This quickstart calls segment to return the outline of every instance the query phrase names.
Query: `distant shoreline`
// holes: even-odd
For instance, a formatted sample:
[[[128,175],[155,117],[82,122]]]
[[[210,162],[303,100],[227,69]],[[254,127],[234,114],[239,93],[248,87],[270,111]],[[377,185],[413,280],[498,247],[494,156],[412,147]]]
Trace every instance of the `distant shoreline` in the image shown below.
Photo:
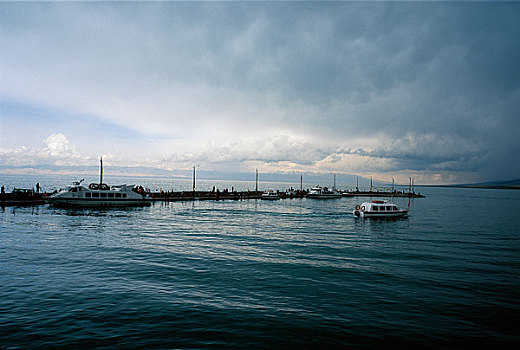
[[[518,185],[512,185],[508,186],[506,185],[415,185],[415,187],[434,187],[455,188],[462,188],[483,189],[495,189],[514,190],[520,190],[520,186]]]
[[[426,187],[457,188],[491,189],[510,190],[520,190],[520,179],[505,181],[496,181],[484,183],[466,184],[414,184],[413,188]],[[184,181],[191,181],[191,175],[177,174],[166,175],[164,174],[130,174],[116,173],[107,175],[109,177],[161,179],[161,180]],[[198,181],[202,181],[217,182],[221,181],[234,182],[254,182],[254,178],[248,178],[249,174],[237,174],[228,177],[222,176],[218,176],[224,174],[205,174],[203,170],[197,177]],[[47,174],[30,174],[2,172],[0,169],[0,175],[12,177],[22,176],[37,177],[52,177],[56,176],[67,177],[91,177],[95,178],[99,174],[78,172],[79,173]],[[289,178],[274,178],[269,174],[262,174],[261,183],[273,183],[294,184],[298,185],[301,179]],[[309,176],[304,174],[304,182],[307,186],[312,183],[316,184],[328,181],[318,176]],[[397,188],[408,188],[409,184],[397,184],[383,183],[378,185],[385,187],[395,186]],[[355,185],[347,185],[344,179],[341,184],[349,189]]]

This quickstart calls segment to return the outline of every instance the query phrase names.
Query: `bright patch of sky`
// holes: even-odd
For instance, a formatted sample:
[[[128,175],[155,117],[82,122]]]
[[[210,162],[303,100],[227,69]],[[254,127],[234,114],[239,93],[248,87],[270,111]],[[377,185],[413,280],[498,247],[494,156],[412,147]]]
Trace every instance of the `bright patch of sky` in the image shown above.
[[[1,78],[0,93],[0,172],[36,165],[55,167],[96,164],[100,155],[104,155],[107,165],[179,170],[200,163],[200,169],[225,172],[303,172],[356,174],[407,183],[409,175],[424,183],[469,182],[520,177],[519,144],[520,112],[520,3],[464,3],[222,2],[123,2],[67,3],[0,3]]]

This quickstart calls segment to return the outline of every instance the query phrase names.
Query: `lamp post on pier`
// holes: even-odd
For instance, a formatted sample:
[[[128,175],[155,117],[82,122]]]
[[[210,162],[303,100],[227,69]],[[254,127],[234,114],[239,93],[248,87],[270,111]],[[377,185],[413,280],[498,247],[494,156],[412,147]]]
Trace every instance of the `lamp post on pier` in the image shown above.
[[[259,193],[258,192],[258,169],[256,169],[256,175],[255,190],[255,194]]]
[[[196,168],[200,166],[201,165],[194,165],[193,168],[193,199],[195,199],[196,182]]]

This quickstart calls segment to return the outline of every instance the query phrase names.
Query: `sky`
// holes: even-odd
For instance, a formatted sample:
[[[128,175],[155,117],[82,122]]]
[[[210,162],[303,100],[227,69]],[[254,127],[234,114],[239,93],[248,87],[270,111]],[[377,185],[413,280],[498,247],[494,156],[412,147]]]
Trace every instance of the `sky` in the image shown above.
[[[187,170],[198,164],[200,171],[214,171],[232,174],[259,171],[263,173],[349,174],[406,184],[411,175],[417,184],[451,184],[520,178],[520,3],[333,2],[51,2],[35,3],[1,2],[0,7],[0,173],[65,172],[72,167],[97,165],[101,155],[106,166],[167,171]]]

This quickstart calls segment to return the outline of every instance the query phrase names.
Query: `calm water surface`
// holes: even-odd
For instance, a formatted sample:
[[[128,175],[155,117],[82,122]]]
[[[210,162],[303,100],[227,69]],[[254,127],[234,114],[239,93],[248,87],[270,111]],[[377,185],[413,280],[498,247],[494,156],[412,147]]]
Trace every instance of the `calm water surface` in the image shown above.
[[[520,344],[518,329],[520,318],[520,191],[424,188],[427,198],[412,200],[410,218],[392,221],[358,220],[348,213],[361,199],[311,200],[190,202],[158,203],[146,208],[100,210],[90,209],[63,209],[46,206],[0,209],[0,348],[26,349],[71,348],[290,348],[399,347],[466,348],[478,345],[514,348]],[[395,198],[399,207],[407,206],[409,200]]]

